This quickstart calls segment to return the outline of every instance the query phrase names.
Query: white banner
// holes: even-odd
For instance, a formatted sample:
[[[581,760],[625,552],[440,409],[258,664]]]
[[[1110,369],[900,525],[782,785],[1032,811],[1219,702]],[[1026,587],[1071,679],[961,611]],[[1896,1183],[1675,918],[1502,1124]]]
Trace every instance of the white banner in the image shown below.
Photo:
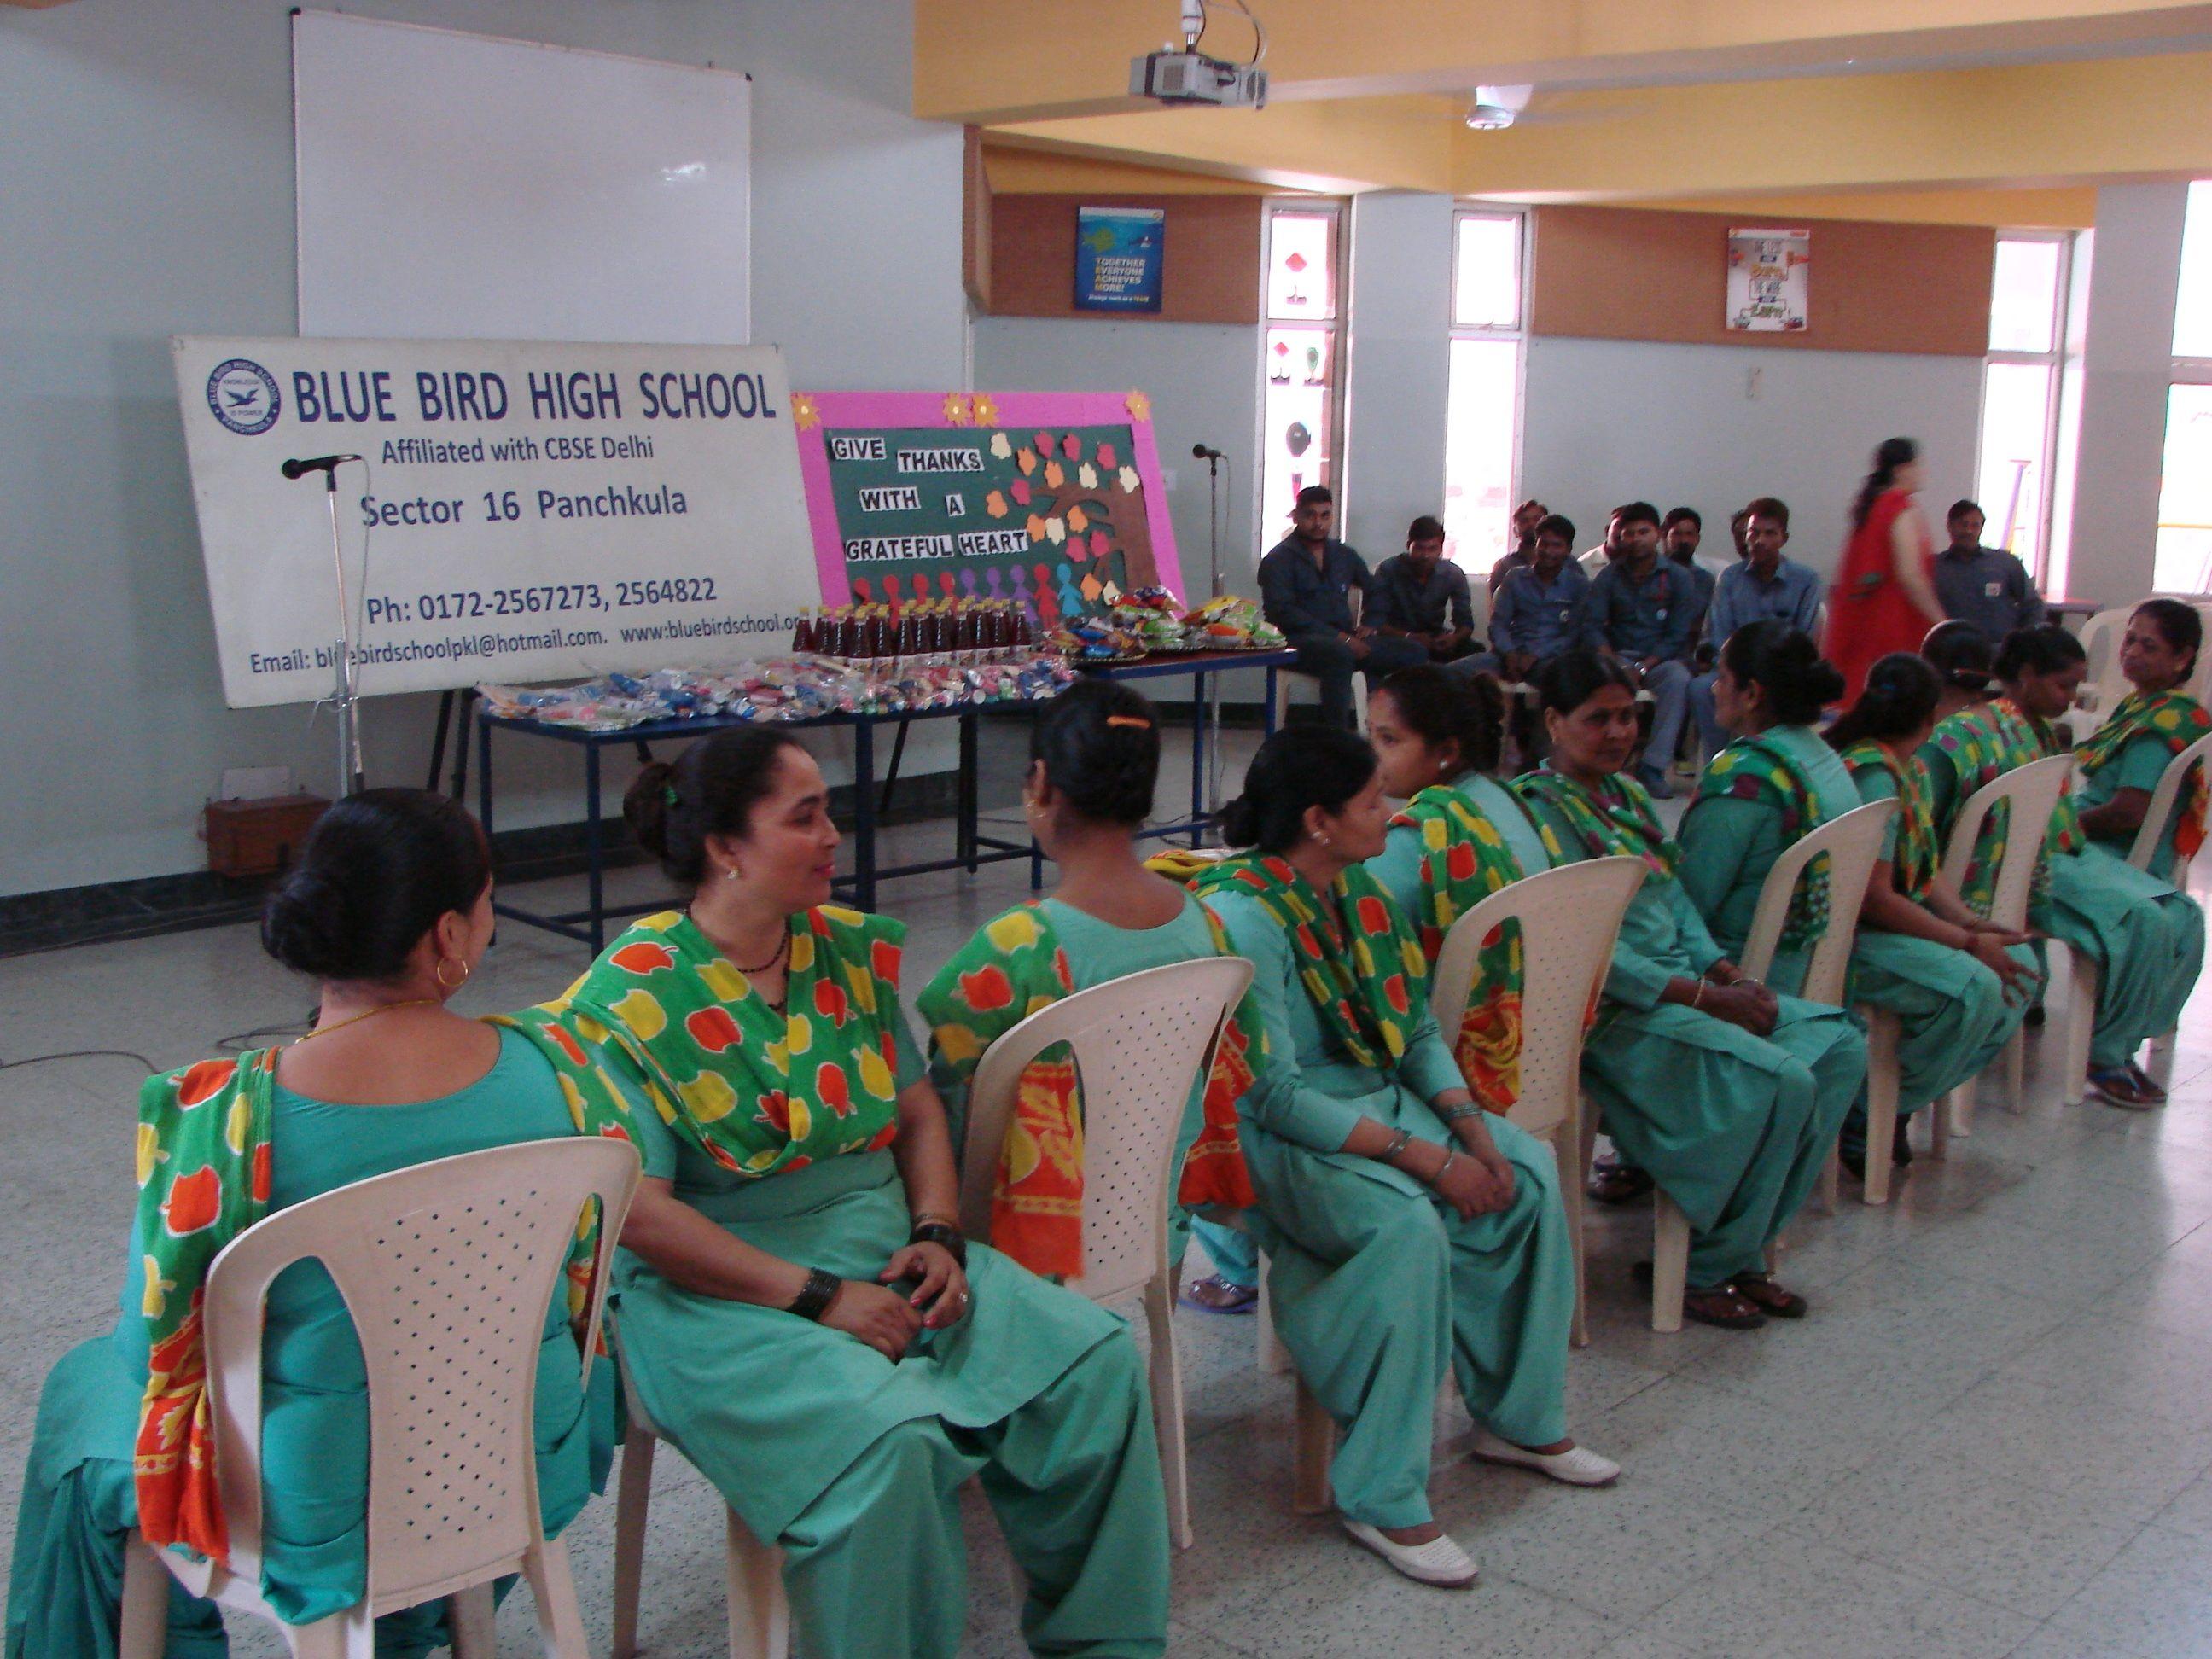
[[[322,478],[286,479],[285,459],[358,453],[338,470],[337,516],[362,695],[449,688],[487,679],[530,681],[732,660],[787,643],[798,607],[819,602],[783,363],[775,348],[190,337],[172,342],[227,702],[234,708],[316,700],[335,683],[341,605]]]

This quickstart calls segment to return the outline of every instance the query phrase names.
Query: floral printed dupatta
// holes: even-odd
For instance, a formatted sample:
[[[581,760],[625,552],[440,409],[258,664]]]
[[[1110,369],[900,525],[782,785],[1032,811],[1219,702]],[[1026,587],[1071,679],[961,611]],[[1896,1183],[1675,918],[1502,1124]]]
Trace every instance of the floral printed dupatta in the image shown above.
[[[1085,1270],[1082,1235],[1084,1127],[1079,1078],[1067,1047],[1060,1044],[1036,1058],[1021,1075],[994,1184],[991,1243],[1041,1275],[1072,1279]],[[918,1006],[933,1036],[933,1072],[947,1096],[966,1089],[989,1045],[1029,1016],[1075,992],[1073,971],[1048,914],[1033,902],[1008,911],[983,927],[921,994]],[[1203,1125],[1181,1172],[1176,1199],[1186,1206],[1248,1207],[1255,1200],[1238,1139],[1236,1103],[1254,1080],[1251,1056],[1265,1048],[1260,1015],[1248,992],[1224,1030],[1202,1097]],[[1217,955],[1234,955],[1217,920],[1205,915]]]
[[[2111,716],[2075,750],[2082,774],[2095,773],[2112,762],[2137,737],[2153,737],[2162,743],[2172,757],[2212,731],[2212,718],[2195,699],[2175,690],[2150,694],[2133,690],[2115,707]],[[2205,768],[2193,765],[2183,788],[2181,810],[2174,825],[2174,851],[2184,863],[2193,857],[2205,840],[2208,797]]]

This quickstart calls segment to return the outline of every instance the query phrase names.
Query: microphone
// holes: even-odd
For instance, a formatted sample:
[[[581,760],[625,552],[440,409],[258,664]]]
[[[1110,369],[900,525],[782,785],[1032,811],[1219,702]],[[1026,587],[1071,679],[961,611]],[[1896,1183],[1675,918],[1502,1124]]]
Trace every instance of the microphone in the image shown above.
[[[1192,453],[1194,459],[1214,460],[1224,459],[1224,452],[1217,448],[1211,447],[1202,443],[1197,443],[1193,446]]]
[[[281,463],[280,471],[287,480],[296,480],[311,472],[319,471],[331,474],[339,464],[360,460],[363,458],[357,454],[333,454],[319,457],[289,459]]]

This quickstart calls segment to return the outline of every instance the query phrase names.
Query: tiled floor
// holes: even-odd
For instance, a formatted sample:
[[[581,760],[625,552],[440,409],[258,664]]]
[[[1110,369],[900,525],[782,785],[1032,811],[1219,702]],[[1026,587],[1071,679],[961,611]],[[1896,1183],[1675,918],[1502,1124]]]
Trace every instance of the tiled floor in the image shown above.
[[[1649,1209],[1598,1216],[1590,1233],[1593,1343],[1569,1368],[1574,1432],[1628,1466],[1616,1490],[1565,1491],[1523,1475],[1440,1458],[1433,1488],[1440,1516],[1482,1564],[1482,1583],[1467,1595],[1421,1589],[1395,1577],[1325,1522],[1289,1513],[1290,1382],[1255,1370],[1250,1322],[1180,1316],[1199,1542],[1176,1562],[1175,1653],[1292,1655],[1933,1656],[2170,1659],[2212,1649],[2212,994],[2200,991],[2184,1027],[2172,1105],[2152,1115],[2057,1103],[2056,1024],[2033,1043],[2027,1111],[2015,1117],[1990,1097],[1947,1164],[1916,1163],[1893,1206],[1803,1217],[1784,1272],[1814,1301],[1810,1319],[1750,1334],[1650,1332],[1627,1270],[1649,1248]],[[110,1320],[130,1203],[135,1064],[108,1058],[0,1072],[0,1122],[18,1201],[0,1207],[0,1252],[16,1286],[0,1310],[0,1561],[5,1559],[38,1386],[56,1356]],[[0,962],[0,1061],[61,1048],[121,1047],[167,1067],[198,1056],[228,1033],[298,1019],[309,998],[235,928]],[[693,1656],[721,1651],[720,1522],[713,1492],[672,1455],[658,1471],[643,1629],[652,1653]],[[977,922],[1026,890],[1016,867],[966,884],[948,875],[898,884],[885,903],[914,924],[909,973],[926,975]],[[550,994],[581,964],[574,948],[510,925],[465,1006],[484,1012]],[[1004,1555],[980,1506],[970,1514],[974,1651],[1018,1653]],[[598,1503],[568,1534],[595,1651],[605,1651],[611,1504]],[[533,1651],[520,1595],[501,1614],[508,1653]],[[240,1632],[241,1656],[281,1650],[258,1631]],[[935,847],[942,830],[920,825],[899,838]],[[618,884],[649,893],[652,877],[632,871]]]

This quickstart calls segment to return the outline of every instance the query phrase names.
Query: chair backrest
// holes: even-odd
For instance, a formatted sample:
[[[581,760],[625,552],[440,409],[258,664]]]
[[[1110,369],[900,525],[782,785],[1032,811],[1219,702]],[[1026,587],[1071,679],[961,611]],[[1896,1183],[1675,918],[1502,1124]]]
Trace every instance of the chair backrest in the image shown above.
[[[2212,652],[2199,648],[2190,679],[2184,689],[2189,696],[2201,703],[2212,690]],[[2212,640],[2212,602],[2192,602],[2192,608],[2197,611],[2203,623],[2203,637]]]
[[[2179,805],[2180,792],[2192,767],[2212,763],[2212,733],[2191,743],[2169,761],[2152,796],[2129,855],[2129,861],[2140,869],[2149,870],[2171,817]]]
[[[373,1612],[413,1604],[482,1580],[484,1567],[517,1558],[540,1530],[532,1422],[538,1354],[550,1299],[562,1288],[567,1258],[586,1203],[597,1200],[600,1215],[589,1329],[579,1373],[587,1376],[612,1250],[640,1174],[637,1152],[626,1139],[580,1137],[527,1142],[432,1161],[328,1192],[271,1215],[240,1235],[216,1256],[207,1278],[204,1320],[217,1464],[236,1577],[259,1576],[263,1335],[266,1293],[281,1272],[301,1260],[317,1260],[333,1279],[358,1333],[368,1386],[368,1595]]]
[[[1813,947],[1802,982],[1794,993],[1807,1001],[1839,1006],[1843,1002],[1861,903],[1880,852],[1883,834],[1898,807],[1893,799],[1855,808],[1808,833],[1778,857],[1763,884],[1750,929],[1737,965],[1749,976],[1765,980],[1784,926],[1790,903],[1800,878],[1811,861],[1825,852],[1828,857],[1828,921],[1825,932]]]
[[[2087,659],[2084,678],[2076,694],[2075,707],[2088,716],[2082,727],[2084,733],[2100,725],[2126,691],[2126,683],[2118,668],[2118,642],[2136,607],[2130,605],[2106,609],[2093,615],[2084,622],[2077,636]]]
[[[1954,890],[1960,887],[1972,860],[1975,843],[1990,813],[2002,802],[2009,805],[2005,855],[1996,876],[1989,918],[2011,928],[2024,928],[2033,871],[2043,849],[2051,815],[2067,786],[2075,758],[2069,754],[2047,757],[2015,769],[1976,791],[1961,806],[1953,825],[1942,866],[1942,874]]]
[[[997,1176],[1022,1073],[1044,1051],[1061,1043],[1071,1047],[1082,1099],[1084,1161],[1081,1221],[1085,1270],[1068,1287],[1097,1299],[1146,1285],[1167,1261],[1169,1219],[1176,1192],[1175,1148],[1193,1085],[1210,1065],[1228,1017],[1251,983],[1253,964],[1242,957],[1206,957],[1147,969],[1081,990],[1026,1018],[993,1043],[979,1062],[971,1084],[961,1176],[962,1227],[969,1237],[988,1243]]]
[[[1519,1093],[1509,1120],[1534,1134],[1545,1136],[1578,1111],[1580,1059],[1589,1001],[1607,970],[1623,917],[1647,870],[1639,858],[1607,857],[1568,865],[1527,877],[1493,893],[1459,917],[1444,937],[1431,980],[1431,1001],[1449,1042],[1455,1034],[1473,993],[1480,951],[1489,936],[1506,921],[1519,925],[1522,951]]]

